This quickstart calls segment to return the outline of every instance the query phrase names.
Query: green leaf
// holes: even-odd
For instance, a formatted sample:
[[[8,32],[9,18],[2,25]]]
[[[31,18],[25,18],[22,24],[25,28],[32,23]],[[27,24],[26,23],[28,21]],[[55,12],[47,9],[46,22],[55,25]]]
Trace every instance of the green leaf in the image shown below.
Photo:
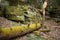
[[[27,39],[30,40],[44,40],[42,37],[34,34],[29,34],[28,36],[27,34]]]

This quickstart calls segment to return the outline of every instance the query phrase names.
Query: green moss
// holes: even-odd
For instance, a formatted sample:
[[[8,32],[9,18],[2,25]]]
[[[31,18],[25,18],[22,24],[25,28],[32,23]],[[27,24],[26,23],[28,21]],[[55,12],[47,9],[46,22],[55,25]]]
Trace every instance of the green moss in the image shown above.
[[[19,21],[17,22],[22,21],[26,22],[24,23],[32,22],[41,21],[40,17],[41,19],[41,16],[38,11],[35,10],[38,10],[32,7],[33,6],[25,5],[19,5],[17,6],[8,6],[4,9],[6,9],[5,17],[10,20]],[[37,20],[38,19],[40,20]]]

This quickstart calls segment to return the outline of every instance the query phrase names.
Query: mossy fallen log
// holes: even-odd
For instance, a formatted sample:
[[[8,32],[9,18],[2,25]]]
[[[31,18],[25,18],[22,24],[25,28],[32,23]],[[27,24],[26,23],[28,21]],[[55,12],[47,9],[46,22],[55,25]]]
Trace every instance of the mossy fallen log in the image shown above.
[[[40,28],[41,27],[41,23],[35,23],[37,24],[34,23],[32,24],[22,26],[18,26],[6,27],[5,28],[3,27],[0,28],[0,39],[4,38],[3,39],[9,38],[7,39],[9,39],[13,37],[17,36],[21,35],[20,36],[27,33],[35,30]]]

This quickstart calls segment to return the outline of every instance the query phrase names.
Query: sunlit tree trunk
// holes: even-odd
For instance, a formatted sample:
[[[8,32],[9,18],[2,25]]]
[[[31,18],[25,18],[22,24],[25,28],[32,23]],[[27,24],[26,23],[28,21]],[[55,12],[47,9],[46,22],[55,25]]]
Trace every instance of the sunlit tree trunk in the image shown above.
[[[42,11],[43,15],[42,26],[44,26],[45,18],[45,10],[47,6],[47,0],[44,0],[44,2],[42,6]]]

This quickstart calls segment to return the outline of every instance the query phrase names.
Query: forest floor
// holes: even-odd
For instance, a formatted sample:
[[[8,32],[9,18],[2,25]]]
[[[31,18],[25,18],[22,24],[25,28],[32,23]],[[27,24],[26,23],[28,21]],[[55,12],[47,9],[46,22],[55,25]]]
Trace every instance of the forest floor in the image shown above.
[[[46,26],[44,27],[50,30],[49,32],[41,32],[38,30],[39,33],[38,34],[46,40],[60,40],[60,22],[58,23],[57,23],[53,20],[50,18],[47,19],[49,20],[46,20],[44,24]],[[24,36],[20,38],[18,38],[18,40],[27,40],[27,38],[28,37]],[[16,39],[16,40],[17,40],[17,39]]]
[[[51,19],[51,18],[48,18],[48,19],[46,18],[46,21],[44,22],[44,25],[45,25],[44,27],[50,30],[49,32],[41,32],[40,29],[36,31],[38,31],[38,33],[37,33],[39,36],[41,36],[42,38],[45,38],[46,40],[60,40],[60,23],[56,23],[54,20]],[[29,40],[27,39],[28,38],[27,35],[30,35],[30,34],[27,34],[27,35],[21,37],[18,37],[19,38],[13,39],[13,40]],[[33,32],[34,33],[34,32]],[[32,33],[31,34],[32,34]],[[34,36],[33,37],[34,37]]]
[[[51,31],[47,33],[45,33],[48,37],[49,35],[49,38],[47,37],[48,40],[60,40],[60,23],[56,23],[54,20],[50,19],[51,20],[46,20],[45,22],[45,26],[49,28]]]

